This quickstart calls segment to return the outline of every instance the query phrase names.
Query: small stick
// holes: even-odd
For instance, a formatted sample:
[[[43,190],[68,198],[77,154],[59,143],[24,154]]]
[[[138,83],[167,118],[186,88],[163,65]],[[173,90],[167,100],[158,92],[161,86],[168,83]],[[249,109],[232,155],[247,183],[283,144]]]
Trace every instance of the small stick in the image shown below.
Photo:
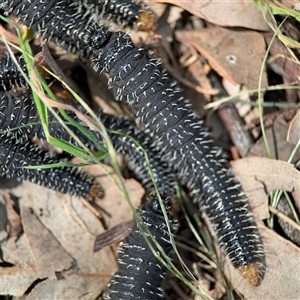
[[[277,209],[269,205],[269,209],[272,213],[288,223],[300,232],[300,225],[296,222]]]

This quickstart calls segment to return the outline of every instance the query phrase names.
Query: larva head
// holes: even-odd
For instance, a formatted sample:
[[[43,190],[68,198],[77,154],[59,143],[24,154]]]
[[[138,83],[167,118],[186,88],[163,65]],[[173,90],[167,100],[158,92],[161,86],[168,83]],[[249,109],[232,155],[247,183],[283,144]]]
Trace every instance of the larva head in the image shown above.
[[[99,33],[94,33],[91,37],[91,43],[92,61],[93,67],[95,71],[103,70],[111,76],[110,71],[113,69],[118,70],[120,65],[122,66],[125,63],[127,66],[127,59],[126,55],[133,49],[135,49],[132,41],[130,37],[126,34],[122,32],[114,32],[106,35],[106,39],[103,44],[103,39]]]
[[[160,204],[158,200],[158,199],[153,200],[153,199],[149,201],[149,202],[151,206],[151,210],[156,213],[159,214],[163,215],[162,209]],[[164,206],[167,212],[168,213],[169,213],[171,209],[170,198],[168,197],[163,197],[162,199],[162,203]]]
[[[103,47],[107,42],[109,38],[109,34],[108,30],[104,27],[100,26],[100,27],[92,25],[91,25],[86,28],[84,36],[84,41],[89,51],[92,52],[94,49],[98,49]]]
[[[107,42],[107,38],[108,38],[106,33],[104,33],[101,29],[100,31],[96,31],[91,35],[91,39],[92,45],[91,43],[92,48],[100,48],[104,46],[105,42]]]
[[[145,204],[139,211],[139,213],[144,222],[145,222],[149,223],[149,219],[153,220],[151,221],[152,227],[157,227],[162,228],[162,223],[165,224],[165,217],[158,199],[156,195],[152,194],[153,195],[150,195]],[[166,197],[162,195],[162,202],[167,214],[167,218],[168,218],[171,229],[171,230],[174,234],[178,229],[179,228],[177,220],[174,219],[172,210],[171,197]]]
[[[139,16],[136,22],[137,24],[137,29],[140,30],[145,31],[149,31],[153,32],[156,30],[157,26],[154,14],[146,11],[142,11]]]
[[[262,272],[262,264],[259,262],[253,262],[255,263],[250,263],[245,266],[241,267],[238,267],[237,269],[243,278],[247,281],[249,285],[253,286],[257,286],[260,284]]]
[[[90,189],[88,197],[88,201],[89,200],[93,201],[98,199],[103,198],[104,194],[104,191],[101,185],[97,183],[94,183]]]

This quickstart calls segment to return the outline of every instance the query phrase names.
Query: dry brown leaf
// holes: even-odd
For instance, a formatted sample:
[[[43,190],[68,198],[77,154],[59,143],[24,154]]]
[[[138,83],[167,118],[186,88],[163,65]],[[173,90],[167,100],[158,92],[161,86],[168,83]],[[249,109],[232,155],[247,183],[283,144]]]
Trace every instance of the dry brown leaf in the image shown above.
[[[209,28],[206,28],[200,31],[176,31],[175,33],[176,39],[182,43],[194,48],[202,54],[209,62],[213,69],[217,71],[220,75],[228,80],[233,84],[244,84],[249,88],[257,88],[261,69],[265,52],[265,45],[264,38],[258,32],[242,31],[236,31],[218,27],[213,27]],[[262,86],[267,86],[268,85],[266,73],[264,71],[262,79]]]
[[[105,251],[98,256],[93,256],[92,253],[94,238],[97,232],[104,230],[100,222],[83,204],[78,198],[65,195],[45,189],[42,187],[28,183],[23,184],[27,198],[22,200],[22,205],[32,207],[36,213],[39,213],[39,219],[51,232],[63,247],[72,257],[82,272],[99,273],[105,272],[111,268],[115,268],[114,259],[108,248]],[[33,191],[31,194],[28,190],[28,188]],[[100,261],[105,257],[105,262]],[[44,195],[40,198],[38,195]]]
[[[86,274],[72,274],[64,273],[62,280],[48,280],[38,283],[29,294],[25,299],[27,300],[48,299],[74,299],[87,300],[96,299],[106,286],[103,281],[99,280],[99,277],[96,277],[91,274],[90,275]]]
[[[5,203],[7,216],[9,224],[9,236],[13,237],[17,237],[21,234],[22,230],[22,228],[20,216],[16,209],[14,200],[11,194],[7,193],[3,196]]]
[[[268,218],[268,196],[272,190],[284,190],[291,192],[299,208],[300,206],[300,172],[291,164],[284,161],[275,160],[262,157],[249,157],[234,161],[231,163],[235,174],[241,182],[250,202],[251,207],[257,219],[262,220]]]
[[[153,0],[156,2],[173,4],[182,8],[188,11],[192,14],[204,19],[214,24],[222,26],[237,27],[244,27],[256,30],[264,31],[268,31],[270,29],[265,20],[262,13],[255,5],[253,1],[245,0],[238,0],[240,1],[232,0],[223,1],[217,0],[195,1],[192,0],[188,1],[164,0]]]
[[[272,157],[284,161],[288,161],[291,154],[294,149],[294,145],[286,141],[287,134],[288,130],[288,123],[282,118],[276,118],[271,127],[267,128],[266,135]],[[250,155],[255,156],[263,156],[268,157],[268,153],[267,153],[263,137],[260,137],[250,151]],[[297,161],[300,157],[300,151],[298,150],[292,162]],[[296,132],[297,135],[300,132]]]
[[[266,270],[260,286],[256,287],[252,287],[242,280],[239,273],[234,269],[230,263],[226,262],[226,272],[231,283],[246,299],[296,299],[295,296],[300,294],[300,249],[296,246],[276,233],[276,232],[266,227],[260,220],[268,218],[268,195],[272,190],[282,189],[292,193],[296,202],[300,203],[300,172],[294,168],[294,166],[284,161],[274,160],[261,157],[249,157],[231,162],[236,175],[242,183],[244,189],[248,197],[255,216],[257,221],[264,248]]]
[[[115,226],[103,233],[97,236],[95,240],[94,248],[94,252],[98,252],[99,251],[105,247],[114,243],[118,243],[127,237],[131,232],[135,224],[135,223],[134,219],[130,221],[125,222],[118,224],[120,225]]]
[[[106,220],[110,228],[124,222],[132,220],[133,216],[128,204],[127,203],[121,193],[116,187],[112,180],[113,179],[118,182],[119,180],[112,168],[106,166],[107,171],[108,171],[112,178],[106,176],[104,170],[100,169],[98,166],[94,165],[83,168],[93,175],[99,179],[105,191],[105,198],[98,201],[98,204],[106,210],[112,214],[112,218]],[[125,180],[125,185],[130,196],[131,201],[134,207],[138,207],[141,203],[141,200],[145,192],[143,188],[140,183],[133,179]]]
[[[300,138],[300,112],[299,110],[290,123],[287,133],[287,141],[292,144],[295,145],[299,142]]]
[[[28,268],[35,269],[36,267],[33,255],[32,254],[28,240],[25,235],[26,234],[22,234],[20,238],[16,240],[14,239],[16,238],[10,238],[1,244],[2,256],[4,261],[8,262],[14,265],[19,266],[23,268]]]
[[[189,89],[185,89],[185,94],[188,99],[190,99],[193,104],[194,109],[199,112],[203,110],[203,106],[211,99],[211,93],[208,91],[214,91],[209,80],[207,77],[207,71],[204,69],[209,65],[203,65],[198,58],[194,62],[188,65],[187,70],[188,71],[183,77],[193,83],[194,81],[197,85],[197,89],[199,86],[204,91],[203,96],[200,92],[200,95],[198,89],[193,90]],[[217,89],[215,94],[218,93]],[[196,53],[197,56],[197,51]]]
[[[32,210],[28,207],[22,206],[21,212],[22,222],[25,233],[30,245],[30,248],[34,257],[39,276],[39,278],[43,278],[47,277],[50,279],[56,279],[55,273],[65,270],[70,268],[74,262],[72,258],[63,248],[55,238],[51,232],[42,224]]]
[[[234,269],[230,263],[226,263],[226,272],[230,281],[234,288],[238,290],[245,298],[250,300],[273,299],[297,299],[300,294],[300,249],[282,237],[272,230],[267,228],[262,222],[258,222],[259,229],[263,242],[266,261],[266,271],[261,285],[257,287],[250,287],[241,277],[237,270]]]
[[[0,295],[10,295],[14,296],[21,297],[32,284],[32,283],[38,279],[38,274],[36,269],[28,268],[24,268],[15,266],[13,267],[0,267],[1,281],[0,291]]]

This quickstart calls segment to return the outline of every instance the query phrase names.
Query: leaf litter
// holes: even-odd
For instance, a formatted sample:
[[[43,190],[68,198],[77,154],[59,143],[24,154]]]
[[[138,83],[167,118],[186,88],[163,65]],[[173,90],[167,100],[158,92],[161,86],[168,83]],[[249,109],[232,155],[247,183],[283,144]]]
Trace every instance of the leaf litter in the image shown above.
[[[2,261],[10,265],[1,264],[1,294],[21,297],[25,295],[25,299],[43,299],[48,294],[53,299],[96,299],[106,286],[111,276],[117,269],[114,247],[105,247],[99,252],[93,253],[94,239],[99,234],[104,233],[106,229],[94,213],[78,198],[63,195],[29,183],[25,182],[15,188],[1,191],[0,204],[1,214],[14,224],[10,232],[3,225],[0,229],[2,237],[10,236],[1,240]],[[180,6],[182,10],[176,10],[176,17],[170,17],[159,23],[159,30],[165,43],[159,50],[165,54],[163,60],[170,65],[171,71],[189,80],[210,92],[214,90],[209,79],[209,72],[215,71],[223,82],[227,80],[234,85],[239,85],[246,89],[256,89],[260,79],[264,88],[273,83],[273,78],[281,77],[283,83],[290,85],[298,72],[299,62],[295,61],[291,62],[290,49],[283,51],[279,40],[275,39],[269,60],[260,78],[260,73],[267,45],[271,44],[269,36],[273,34],[259,9],[250,1],[233,1],[221,3],[220,1],[156,1],[168,3],[173,7]],[[259,287],[249,287],[240,277],[236,270],[226,261],[225,272],[231,285],[240,296],[235,299],[295,299],[300,293],[300,250],[288,238],[267,227],[266,220],[270,218],[269,200],[273,191],[284,190],[290,194],[299,214],[300,206],[300,174],[294,164],[300,160],[299,151],[293,154],[292,163],[287,162],[299,141],[299,111],[291,119],[285,120],[282,116],[282,111],[275,106],[271,109],[265,108],[265,117],[272,113],[277,116],[270,124],[266,125],[266,137],[271,148],[272,159],[267,157],[264,140],[260,135],[260,125],[254,125],[245,114],[246,127],[252,129],[253,136],[257,137],[248,157],[242,157],[232,162],[235,173],[242,183],[259,227],[265,251],[266,269],[262,283]],[[99,178],[105,189],[106,197],[98,202],[111,216],[104,215],[108,229],[133,219],[131,211],[116,186],[99,166],[88,166],[87,170]],[[128,179],[126,184],[135,208],[140,204],[144,191],[134,179]],[[200,106],[198,102],[208,102],[213,100],[209,92],[203,97],[190,85],[186,90],[196,107]],[[299,93],[295,90],[292,98],[287,91],[267,96],[275,103],[279,99],[282,103],[287,97],[289,103],[299,103]],[[222,135],[219,143],[233,151],[228,137]],[[216,295],[219,300],[224,294],[224,288],[215,293],[208,285],[207,292]],[[16,211],[10,199],[19,198],[20,214]],[[135,35],[134,40],[146,44],[148,37]],[[184,66],[180,65],[180,57],[184,55],[190,59]],[[162,5],[160,15],[164,16],[169,6]],[[209,119],[214,115],[202,110],[201,113]],[[258,110],[252,108],[251,113],[258,119]],[[191,15],[187,22],[183,17],[188,11]],[[247,105],[257,98],[248,96]],[[93,96],[97,97],[97,92],[93,93],[95,88],[90,84]],[[299,231],[293,227],[293,231],[299,238]],[[109,174],[115,177],[113,170],[109,168]],[[221,282],[220,276],[215,275],[217,282]],[[173,42],[179,43],[179,48],[174,47]],[[214,128],[214,132],[223,128]],[[184,293],[190,294],[185,288]]]
[[[93,246],[96,235],[105,230],[100,221],[86,205],[78,198],[52,191],[28,182],[24,183],[18,187],[13,189],[14,196],[19,198],[21,207],[21,217],[24,233],[19,239],[12,236],[1,244],[3,260],[14,265],[8,268],[1,267],[1,293],[19,297],[24,295],[28,288],[33,287],[26,299],[45,299],[45,297],[56,299],[95,299],[106,286],[111,276],[117,269],[114,251],[109,246],[97,253],[93,253]],[[112,214],[108,221],[109,226],[133,218],[129,207],[118,191],[111,188],[112,184],[110,179],[99,166],[91,166],[91,173],[99,176],[101,184],[105,187],[106,196],[98,202]],[[139,205],[143,190],[139,183],[132,179],[128,179],[125,184],[135,206]],[[110,168],[111,176],[117,179]]]

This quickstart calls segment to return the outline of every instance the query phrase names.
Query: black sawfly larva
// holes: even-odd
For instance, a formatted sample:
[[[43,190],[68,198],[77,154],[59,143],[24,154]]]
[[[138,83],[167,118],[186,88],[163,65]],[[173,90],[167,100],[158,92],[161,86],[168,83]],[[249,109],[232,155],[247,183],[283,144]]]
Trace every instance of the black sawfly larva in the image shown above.
[[[78,12],[76,7],[71,0],[58,1],[56,0],[21,0],[6,0],[0,2],[0,8],[3,9],[8,16],[14,16],[20,19],[21,22],[37,31],[41,36],[50,41],[54,42],[71,53],[77,54],[81,58],[87,58],[86,46],[84,42],[84,36],[89,25],[87,23]],[[98,28],[104,34],[105,27]]]
[[[4,174],[8,177],[13,176],[20,180],[27,180],[61,192],[84,197],[88,200],[94,200],[98,198],[102,198],[104,193],[102,186],[93,177],[77,168],[73,167],[31,169],[23,168],[29,165],[36,166],[46,164],[53,164],[63,162],[51,154],[44,151],[30,141],[30,138],[36,137],[45,137],[33,99],[30,98],[30,92],[26,89],[19,89],[4,92],[0,92],[0,166],[1,170],[0,174]],[[59,132],[59,125],[54,128]]]
[[[118,251],[118,261],[119,269],[113,277],[104,293],[103,300],[124,300],[135,299],[154,300],[163,298],[162,291],[160,285],[166,270],[162,263],[155,257],[141,232],[141,229],[148,238],[151,244],[159,256],[160,254],[147,232],[135,224],[129,236],[125,238],[121,246]],[[166,223],[157,198],[152,198],[147,201],[140,209],[138,213],[142,220],[149,230],[157,242],[169,257],[173,249],[170,240],[170,238]],[[163,200],[166,209],[172,233],[175,233],[178,227],[172,216],[170,205],[167,198]]]
[[[111,130],[117,131],[121,134],[115,134],[109,133],[111,141],[117,153],[122,154],[129,167],[141,182],[144,188],[148,191],[154,190],[153,183],[150,177],[147,164],[143,150],[147,153],[151,170],[158,189],[160,193],[169,194],[173,194],[175,191],[175,182],[172,168],[169,166],[168,162],[163,159],[163,154],[161,150],[154,146],[150,137],[131,123],[123,119],[110,116],[102,112],[98,113],[98,119],[103,123],[105,127]],[[140,146],[136,145],[136,141]]]
[[[66,194],[74,195],[85,198],[88,200],[94,200],[103,197],[104,192],[101,186],[93,177],[86,173],[75,167],[45,168],[33,169],[23,168],[27,166],[40,166],[50,164],[55,164],[63,161],[34,144],[29,140],[24,139],[20,140],[13,135],[0,133],[0,174],[9,178],[11,177],[15,177],[19,180],[26,180]]]
[[[92,59],[95,71],[106,71],[110,77],[110,84],[113,88],[117,98],[126,102],[131,108],[138,120],[153,137],[158,139],[158,144],[166,153],[169,161],[179,173],[185,178],[194,198],[198,200],[201,208],[205,210],[211,222],[223,252],[228,256],[234,266],[251,285],[255,285],[259,283],[263,265],[263,249],[258,231],[246,197],[242,190],[241,185],[234,176],[227,162],[222,157],[222,149],[215,145],[207,128],[203,127],[203,122],[191,108],[189,101],[184,98],[181,90],[174,81],[169,78],[158,59],[153,58],[143,50],[135,47],[129,36],[121,32],[114,32],[109,35],[105,45],[97,42],[102,40],[96,29],[90,38],[93,54]]]
[[[120,0],[73,0],[77,7],[79,12],[86,16],[91,23],[96,23],[103,22],[103,20],[112,22],[122,27],[126,27],[133,28],[139,30],[154,31],[156,26],[155,21],[155,15],[142,1]]]

